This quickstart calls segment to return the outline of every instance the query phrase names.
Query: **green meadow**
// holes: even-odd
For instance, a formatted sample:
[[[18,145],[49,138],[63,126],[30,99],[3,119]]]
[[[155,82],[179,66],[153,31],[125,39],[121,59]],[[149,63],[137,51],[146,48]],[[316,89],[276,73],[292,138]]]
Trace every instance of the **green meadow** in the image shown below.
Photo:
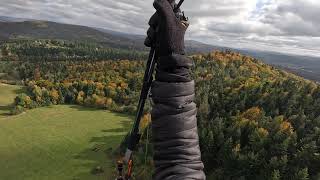
[[[61,105],[42,108],[38,108],[16,116],[9,116],[9,106],[13,101],[16,94],[23,91],[20,87],[0,84],[0,180],[7,180],[99,180],[114,179],[115,171],[115,163],[112,155],[113,149],[119,145],[130,126],[130,121],[129,117],[119,114],[112,113],[107,111],[93,109],[72,105]],[[100,165],[103,172],[96,174],[91,171]]]

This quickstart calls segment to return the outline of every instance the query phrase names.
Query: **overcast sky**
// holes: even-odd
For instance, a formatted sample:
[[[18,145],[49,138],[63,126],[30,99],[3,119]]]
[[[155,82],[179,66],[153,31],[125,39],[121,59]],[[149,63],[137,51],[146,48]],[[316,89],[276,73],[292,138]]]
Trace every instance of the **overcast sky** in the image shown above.
[[[189,39],[199,40],[203,42],[216,45],[240,48],[245,48],[303,54],[320,56],[320,0],[186,0],[182,8],[190,19],[191,25],[186,36]],[[154,12],[152,5],[153,0],[0,0],[0,16],[8,16],[38,19],[75,24],[106,28],[117,31],[140,34],[145,34],[148,19]]]

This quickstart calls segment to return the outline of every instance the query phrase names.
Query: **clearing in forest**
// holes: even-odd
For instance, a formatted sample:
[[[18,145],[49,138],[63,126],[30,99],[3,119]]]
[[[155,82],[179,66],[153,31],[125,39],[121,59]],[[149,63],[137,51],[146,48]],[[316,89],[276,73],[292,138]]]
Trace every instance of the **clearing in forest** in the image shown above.
[[[111,151],[117,147],[124,137],[130,125],[130,119],[126,116],[105,111],[71,105],[63,105],[33,109],[17,116],[9,116],[7,107],[13,100],[16,94],[22,91],[20,87],[0,84],[0,135],[0,179],[13,180],[34,180],[38,179],[45,180],[95,180],[112,178],[114,169],[114,161],[111,157]],[[100,165],[105,172],[97,175],[91,173],[92,169]]]

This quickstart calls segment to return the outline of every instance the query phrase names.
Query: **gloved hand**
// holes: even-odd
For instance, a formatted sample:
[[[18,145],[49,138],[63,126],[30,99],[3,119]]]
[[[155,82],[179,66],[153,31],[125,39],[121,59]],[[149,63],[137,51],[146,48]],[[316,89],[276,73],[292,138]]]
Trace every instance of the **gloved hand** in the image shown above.
[[[185,33],[189,25],[188,21],[186,19],[182,19],[176,16],[175,12],[173,11],[175,4],[174,0],[155,0],[153,5],[157,11],[150,19],[149,23],[150,27],[147,33],[148,36],[145,41],[145,45],[149,47],[154,46],[156,47],[156,52],[158,57],[166,56],[174,54],[181,54],[181,55],[185,54],[184,49],[184,39]],[[180,12],[180,10],[177,11]]]

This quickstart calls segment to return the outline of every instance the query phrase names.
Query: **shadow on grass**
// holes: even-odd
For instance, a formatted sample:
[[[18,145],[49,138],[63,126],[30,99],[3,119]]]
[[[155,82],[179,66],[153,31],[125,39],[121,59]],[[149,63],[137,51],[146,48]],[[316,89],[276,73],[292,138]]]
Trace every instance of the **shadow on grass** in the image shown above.
[[[102,130],[103,135],[91,138],[89,142],[93,146],[86,149],[74,157],[76,159],[85,162],[78,165],[74,168],[84,168],[88,171],[82,172],[76,175],[77,176],[72,179],[76,180],[89,179],[95,180],[96,179],[101,179],[114,180],[117,173],[116,168],[116,161],[120,156],[120,152],[119,150],[121,142],[123,141],[126,135],[107,135],[114,132],[115,134],[122,133],[127,133],[131,126],[131,123],[127,121],[121,121],[121,128],[110,129]],[[101,171],[97,171],[98,166]]]
[[[111,133],[120,133],[125,131],[128,129],[122,128],[118,128],[114,129],[102,130],[102,132]]]
[[[104,109],[102,109],[91,107],[87,107],[79,105],[70,105],[70,108],[75,109],[79,111],[94,111],[92,112],[96,111],[100,111]]]
[[[14,93],[18,95],[19,94],[26,93],[27,90],[26,87],[21,87],[21,88],[13,90],[13,94]]]
[[[104,108],[89,107],[78,105],[70,105],[70,108],[77,109],[75,110],[82,111],[105,111],[113,113],[114,115],[119,117],[133,119],[135,118],[131,115],[130,115],[123,113],[119,113],[104,109]]]
[[[9,105],[7,106],[0,106],[0,116],[10,116],[11,114],[10,115],[11,106]],[[1,112],[2,111],[4,112]]]

